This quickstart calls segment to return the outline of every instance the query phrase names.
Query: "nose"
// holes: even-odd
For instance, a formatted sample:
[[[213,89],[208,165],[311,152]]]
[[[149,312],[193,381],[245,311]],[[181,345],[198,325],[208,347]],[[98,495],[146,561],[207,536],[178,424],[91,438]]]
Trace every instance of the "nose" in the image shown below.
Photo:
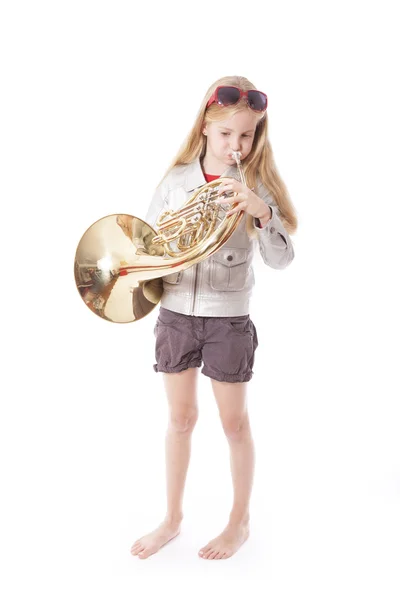
[[[231,140],[231,142],[230,146],[231,150],[236,152],[239,151],[240,151],[241,147],[239,138],[234,138],[236,139]]]

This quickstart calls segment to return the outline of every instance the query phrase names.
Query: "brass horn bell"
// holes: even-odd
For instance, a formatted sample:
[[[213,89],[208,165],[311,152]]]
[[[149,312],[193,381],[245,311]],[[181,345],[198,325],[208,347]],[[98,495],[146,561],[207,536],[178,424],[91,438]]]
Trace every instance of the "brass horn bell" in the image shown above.
[[[218,188],[226,179],[222,177],[203,186],[195,192],[178,211],[167,210],[160,215],[156,224],[157,230],[139,218],[125,214],[114,214],[103,217],[91,225],[83,235],[77,247],[74,264],[75,281],[82,299],[92,312],[109,321],[123,323],[135,321],[147,315],[159,303],[163,290],[162,277],[186,269],[208,257],[223,246],[239,225],[244,213],[240,211],[227,217],[225,213],[236,204],[218,204],[214,202],[218,195]],[[239,171],[243,183],[244,179],[239,157],[235,156]],[[230,193],[226,195],[233,198],[235,194]]]

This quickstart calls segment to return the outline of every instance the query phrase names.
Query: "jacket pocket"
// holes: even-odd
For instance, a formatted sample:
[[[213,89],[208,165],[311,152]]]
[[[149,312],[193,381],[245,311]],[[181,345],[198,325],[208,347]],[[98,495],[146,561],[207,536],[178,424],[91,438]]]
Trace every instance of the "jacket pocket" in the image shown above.
[[[212,260],[210,272],[210,284],[211,288],[217,291],[239,291],[243,290],[245,286],[248,267],[246,266],[248,253],[247,249],[235,248],[224,248],[211,258]]]
[[[172,273],[162,278],[164,282],[175,285],[180,283],[181,279],[182,279],[183,271],[179,271],[179,272]]]

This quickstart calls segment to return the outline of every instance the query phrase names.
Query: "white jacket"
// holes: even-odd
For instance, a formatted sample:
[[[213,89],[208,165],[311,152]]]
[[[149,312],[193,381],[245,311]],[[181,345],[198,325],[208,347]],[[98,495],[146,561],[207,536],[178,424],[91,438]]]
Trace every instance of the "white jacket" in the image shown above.
[[[260,183],[254,192],[271,207],[272,217],[264,228],[257,227],[255,218],[253,224],[257,233],[256,239],[251,239],[246,232],[245,214],[238,227],[222,248],[206,259],[182,271],[163,277],[164,290],[160,303],[164,308],[187,315],[204,316],[236,316],[249,314],[249,303],[254,283],[254,272],[251,264],[254,252],[254,246],[258,244],[261,256],[265,264],[275,269],[283,269],[291,263],[294,257],[294,252],[291,240],[280,219],[277,205],[265,187]],[[155,224],[161,212],[168,209],[178,210],[188,200],[195,190],[206,183],[199,158],[191,164],[174,167],[156,190],[144,220],[156,230]],[[229,167],[221,176],[239,178],[236,167]]]

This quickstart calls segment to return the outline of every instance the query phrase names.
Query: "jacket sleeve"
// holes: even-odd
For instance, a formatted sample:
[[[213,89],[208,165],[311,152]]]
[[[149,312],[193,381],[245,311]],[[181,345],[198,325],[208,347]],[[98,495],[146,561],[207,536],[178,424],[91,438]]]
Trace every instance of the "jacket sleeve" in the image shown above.
[[[264,227],[261,227],[258,219],[253,219],[254,228],[257,233],[257,237],[261,256],[265,264],[275,269],[284,269],[293,261],[294,255],[294,250],[292,242],[281,221],[279,210],[272,196],[262,185],[259,189],[259,197],[270,207],[272,214],[271,218]]]

